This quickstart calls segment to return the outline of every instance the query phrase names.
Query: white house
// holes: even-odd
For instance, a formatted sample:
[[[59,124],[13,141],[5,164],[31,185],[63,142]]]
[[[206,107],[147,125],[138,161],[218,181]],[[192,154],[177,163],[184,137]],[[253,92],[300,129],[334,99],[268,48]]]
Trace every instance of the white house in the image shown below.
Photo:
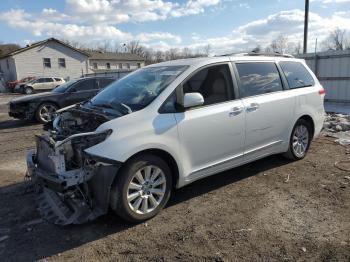
[[[125,53],[121,54],[97,52],[87,52],[73,47],[61,41],[54,38],[50,38],[43,41],[37,42],[12,52],[0,58],[0,75],[2,72],[5,82],[9,81],[18,80],[28,76],[45,77],[61,77],[65,79],[70,79],[79,77],[86,74],[113,70],[122,71],[131,71],[144,66],[144,59],[136,55]]]
[[[119,53],[103,52],[93,51],[95,52],[88,51],[89,57],[89,73],[97,73],[103,71],[107,71],[111,70],[116,71],[116,70],[125,71],[130,71],[135,70],[144,66],[146,61],[141,57],[135,54],[127,53]]]
[[[61,77],[66,79],[71,78],[78,77],[88,72],[88,54],[83,51],[79,50],[56,39],[52,38],[38,42],[12,52],[3,57],[0,58],[0,71],[3,72],[5,81],[21,79],[28,76],[48,76]]]

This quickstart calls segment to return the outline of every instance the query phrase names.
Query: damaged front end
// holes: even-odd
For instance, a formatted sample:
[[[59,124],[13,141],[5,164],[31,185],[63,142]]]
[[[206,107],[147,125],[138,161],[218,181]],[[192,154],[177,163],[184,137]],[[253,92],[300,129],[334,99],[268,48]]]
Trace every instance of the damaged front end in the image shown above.
[[[122,163],[113,160],[103,158],[86,153],[84,150],[98,144],[105,140],[112,132],[112,130],[94,131],[99,125],[111,119],[99,113],[83,110],[79,107],[75,107],[59,113],[51,127],[46,126],[47,131],[44,135],[36,136],[36,151],[29,151],[27,157],[28,174],[32,180],[39,188],[39,208],[40,212],[44,218],[53,223],[61,225],[76,224],[80,224],[92,220],[108,211],[110,190],[115,176]]]

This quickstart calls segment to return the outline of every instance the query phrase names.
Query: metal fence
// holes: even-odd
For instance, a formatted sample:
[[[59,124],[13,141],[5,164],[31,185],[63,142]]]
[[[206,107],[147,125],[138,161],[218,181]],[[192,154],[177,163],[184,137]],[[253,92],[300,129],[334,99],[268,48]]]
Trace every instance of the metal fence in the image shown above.
[[[132,72],[134,70],[122,70],[124,71],[116,70],[107,70],[109,71],[104,71],[92,73],[87,74],[83,75],[86,77],[93,76],[98,76],[113,77],[117,79],[123,78],[125,76]]]
[[[326,90],[326,101],[333,102],[346,103],[350,103],[350,50],[344,50],[342,51],[333,51],[321,52],[314,54],[306,54],[300,55],[297,57],[304,59],[308,65],[318,78],[319,80]]]

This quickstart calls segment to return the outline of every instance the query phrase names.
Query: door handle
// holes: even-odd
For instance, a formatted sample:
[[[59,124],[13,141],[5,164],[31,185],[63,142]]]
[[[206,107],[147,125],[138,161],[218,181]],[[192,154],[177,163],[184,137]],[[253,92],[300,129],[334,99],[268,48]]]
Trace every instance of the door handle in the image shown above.
[[[259,108],[259,104],[257,103],[252,103],[247,107],[247,111],[250,112],[255,111]]]
[[[240,107],[236,106],[238,107],[234,107],[230,110],[229,115],[230,117],[238,115],[243,111],[243,107]]]

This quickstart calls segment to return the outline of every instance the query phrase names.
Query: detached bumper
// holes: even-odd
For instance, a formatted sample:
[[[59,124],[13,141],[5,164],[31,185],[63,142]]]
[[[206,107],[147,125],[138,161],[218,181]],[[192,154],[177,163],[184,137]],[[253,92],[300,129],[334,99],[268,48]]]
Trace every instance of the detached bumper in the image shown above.
[[[55,224],[61,225],[76,224],[81,224],[92,220],[108,212],[109,207],[110,191],[111,187],[120,165],[114,164],[98,165],[89,171],[95,172],[91,179],[85,183],[67,186],[67,183],[56,174],[48,172],[41,168],[38,163],[35,151],[33,149],[27,153],[27,172],[32,181],[39,186],[38,208],[42,216],[47,220]]]

